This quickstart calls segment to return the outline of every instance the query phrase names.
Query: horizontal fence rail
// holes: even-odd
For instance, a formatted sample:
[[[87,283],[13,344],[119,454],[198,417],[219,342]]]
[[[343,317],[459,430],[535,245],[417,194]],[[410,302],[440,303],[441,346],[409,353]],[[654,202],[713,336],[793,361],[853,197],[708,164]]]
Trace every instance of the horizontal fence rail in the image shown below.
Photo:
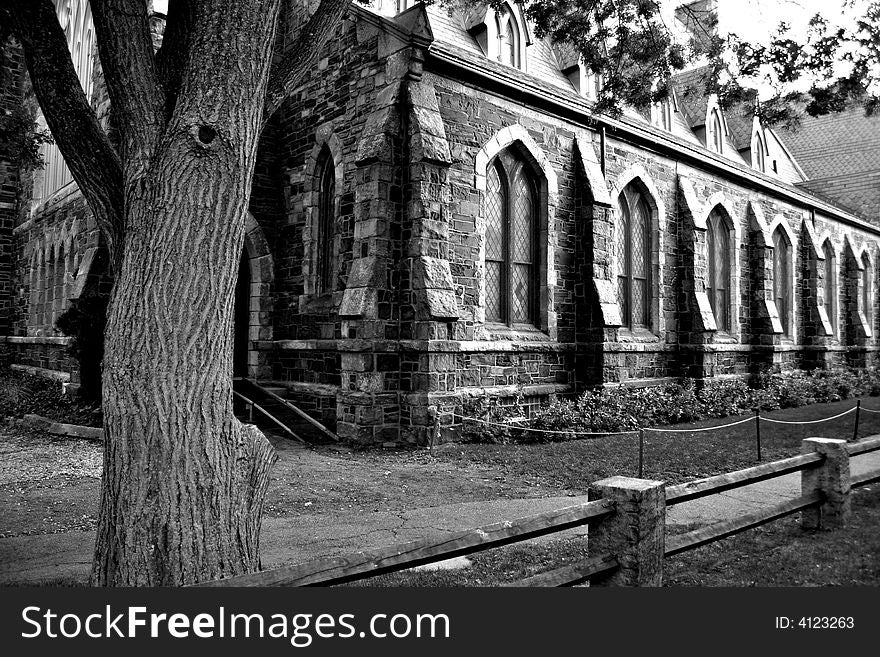
[[[612,572],[619,567],[618,559],[611,554],[591,558],[581,563],[567,566],[536,575],[516,582],[504,585],[510,587],[556,587],[573,586],[584,583],[596,576]]]
[[[768,509],[747,514],[731,520],[718,523],[684,534],[672,537],[666,540],[665,556],[668,557],[688,551],[778,519],[818,504],[822,502],[822,496],[818,494],[812,494],[794,499],[774,506]]]
[[[802,470],[809,467],[817,465],[823,461],[823,456],[816,454],[805,454],[725,474],[710,477],[667,487],[666,492],[666,503],[667,507],[697,499],[729,490],[742,487]]]
[[[860,475],[852,476],[850,482],[851,488],[857,488],[880,482],[880,470],[875,470],[875,471],[864,473]]]
[[[849,490],[880,481],[880,468],[850,477],[849,470],[852,457],[880,450],[880,436],[850,443],[839,439],[809,438],[803,441],[804,454],[753,467],[667,487],[662,482],[615,476],[590,485],[590,497],[598,492],[599,499],[557,510],[418,541],[337,557],[318,558],[304,563],[200,584],[204,586],[322,586],[340,585],[533,539],[588,525],[590,549],[594,540],[600,554],[511,583],[504,586],[552,587],[577,585],[600,578],[607,584],[630,586],[655,586],[662,583],[662,560],[802,511],[804,528],[843,527],[849,512]],[[802,495],[754,512],[660,540],[651,537],[664,536],[667,507],[801,471]],[[634,525],[643,526],[644,532],[631,532]],[[628,563],[627,569],[620,569],[620,563]],[[818,474],[809,471],[822,468]]]
[[[848,444],[847,449],[850,455],[853,456],[880,450],[880,437],[871,438]]]
[[[322,558],[297,565],[229,578],[203,584],[218,586],[287,586],[336,585],[352,582],[382,574],[399,571],[518,542],[594,523],[612,514],[615,509],[614,503],[603,499],[511,521],[501,522],[475,529],[447,534],[438,539],[417,541],[359,553],[345,557]]]

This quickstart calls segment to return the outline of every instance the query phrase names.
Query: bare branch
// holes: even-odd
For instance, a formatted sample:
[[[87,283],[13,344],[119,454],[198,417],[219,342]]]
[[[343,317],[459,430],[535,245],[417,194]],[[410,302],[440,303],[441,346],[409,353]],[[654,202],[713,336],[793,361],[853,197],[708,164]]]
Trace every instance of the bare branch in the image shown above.
[[[118,263],[121,258],[123,221],[122,168],[120,160],[90,107],[76,74],[64,35],[51,0],[0,0],[0,17],[8,21],[22,46],[34,91],[52,135],[105,236],[113,264]]]
[[[349,8],[352,0],[321,0],[320,4],[308,22],[302,29],[295,44],[285,54],[282,61],[271,70],[263,119],[264,123],[277,111],[286,99],[317,62],[325,44]]]

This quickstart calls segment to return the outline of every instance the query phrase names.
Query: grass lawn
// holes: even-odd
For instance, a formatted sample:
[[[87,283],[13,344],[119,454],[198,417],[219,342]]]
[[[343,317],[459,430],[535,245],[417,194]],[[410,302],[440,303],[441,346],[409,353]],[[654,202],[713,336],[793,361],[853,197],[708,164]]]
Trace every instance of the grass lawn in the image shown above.
[[[853,492],[853,517],[847,528],[833,531],[802,530],[797,514],[669,559],[666,566],[666,586],[825,586],[830,585],[851,586],[880,586],[880,485],[873,485]]]
[[[592,481],[615,475],[638,476],[638,436],[611,436],[594,439],[584,439],[553,443],[496,445],[490,444],[457,444],[440,446],[433,451],[434,457],[457,465],[479,464],[491,468],[500,477],[532,481],[535,487],[543,487],[550,494],[554,491],[584,492]],[[647,432],[644,454],[644,477],[661,480],[671,484],[749,467],[758,463],[756,456],[755,422],[750,422],[731,428],[688,434],[663,434]],[[852,439],[855,414],[851,413],[831,422],[803,426],[781,425],[761,422],[762,462],[770,461],[798,454],[802,439],[815,436],[844,439]],[[835,415],[854,406],[855,400],[836,402],[762,413],[769,418],[790,421],[814,420]],[[880,433],[880,414],[862,412],[860,419],[860,437]],[[727,424],[747,416],[740,416],[689,423],[670,428],[710,427]],[[862,407],[880,410],[880,398],[864,397]]]
[[[780,520],[671,558],[666,561],[664,582],[665,586],[773,586],[880,585],[880,485],[873,485],[853,492],[853,516],[847,528],[833,531],[806,531],[801,529],[798,514]],[[585,541],[579,537],[559,540],[516,545],[476,554],[471,557],[472,566],[458,570],[436,571],[410,571],[385,575],[356,584],[360,586],[412,586],[417,587],[492,586],[519,581],[529,576],[584,559],[588,556]]]

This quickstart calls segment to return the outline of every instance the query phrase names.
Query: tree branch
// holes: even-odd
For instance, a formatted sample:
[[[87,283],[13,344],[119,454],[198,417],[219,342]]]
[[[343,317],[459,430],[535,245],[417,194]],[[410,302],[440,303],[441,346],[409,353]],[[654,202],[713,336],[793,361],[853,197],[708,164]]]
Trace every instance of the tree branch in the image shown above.
[[[52,135],[106,238],[112,264],[120,263],[124,212],[121,162],[100,125],[86,98],[74,68],[65,36],[59,23],[51,0],[0,0],[0,18],[7,20],[23,49],[27,66],[36,96]]]
[[[191,0],[172,0],[169,4],[162,44],[155,56],[157,73],[165,92],[166,112],[166,117],[170,117],[173,112],[181,86],[185,60],[190,44],[190,37],[195,14]]]
[[[117,114],[121,135],[121,154],[127,181],[140,177],[145,170],[157,138],[165,124],[165,109],[154,59],[154,51],[147,12],[147,3],[143,0],[91,0],[99,53],[113,112]]]
[[[270,119],[301,81],[306,74],[310,72],[320,57],[323,47],[350,6],[352,0],[321,0],[320,4],[307,23],[301,30],[295,44],[285,52],[282,60],[270,73],[263,119],[264,124]]]

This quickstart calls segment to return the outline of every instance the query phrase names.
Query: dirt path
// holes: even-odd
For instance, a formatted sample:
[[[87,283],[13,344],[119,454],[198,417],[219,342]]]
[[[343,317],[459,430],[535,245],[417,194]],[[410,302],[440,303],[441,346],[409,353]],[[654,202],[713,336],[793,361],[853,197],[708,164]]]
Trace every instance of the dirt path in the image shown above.
[[[274,469],[265,507],[263,537],[263,563],[269,566],[325,554],[337,554],[422,537],[426,534],[479,525],[486,516],[497,518],[503,507],[486,503],[523,498],[547,501],[539,506],[553,508],[564,505],[555,496],[565,496],[570,492],[529,479],[501,476],[490,465],[452,462],[424,451],[386,450],[367,452],[306,448],[272,437],[280,458]],[[52,436],[41,432],[0,425],[0,583],[85,583],[98,513],[102,449],[100,443]],[[523,515],[533,512],[533,506],[519,504]],[[425,510],[446,507],[442,514]]]

